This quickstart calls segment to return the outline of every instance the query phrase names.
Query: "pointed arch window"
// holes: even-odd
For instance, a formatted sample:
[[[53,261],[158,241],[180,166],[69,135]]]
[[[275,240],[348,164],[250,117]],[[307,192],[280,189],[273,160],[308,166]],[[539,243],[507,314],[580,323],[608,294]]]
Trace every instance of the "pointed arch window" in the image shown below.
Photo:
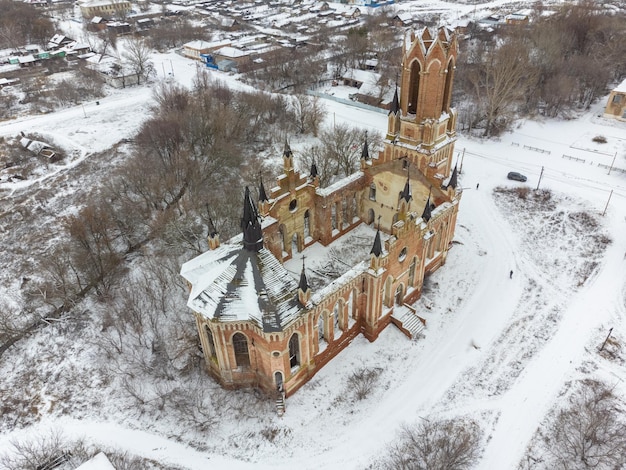
[[[207,338],[207,342],[209,347],[208,354],[208,356],[212,358],[216,358],[216,351],[214,339],[213,335],[208,325],[205,325],[205,329]]]
[[[235,358],[237,367],[241,367],[245,368],[250,366],[250,359],[247,340],[246,336],[241,333],[235,333],[232,338],[233,347],[235,355]]]
[[[373,201],[376,201],[376,185],[377,184],[373,183],[370,185],[369,194],[369,199]]]
[[[409,270],[409,285],[411,286],[415,286],[415,276],[417,263],[417,259],[415,256],[412,260]]]
[[[300,355],[299,338],[297,333],[294,333],[291,337],[289,341],[289,352],[290,368],[298,367],[300,364]]]
[[[310,229],[310,215],[309,210],[306,210],[304,214],[304,234],[305,240],[311,236]]]
[[[442,112],[446,112],[451,106],[452,87],[452,83],[454,72],[455,67],[453,58],[447,63],[445,82],[443,99],[442,106]]]
[[[416,114],[417,110],[420,84],[420,79],[421,67],[419,61],[415,60],[411,65],[409,79],[409,94],[408,109],[408,113],[412,114]]]

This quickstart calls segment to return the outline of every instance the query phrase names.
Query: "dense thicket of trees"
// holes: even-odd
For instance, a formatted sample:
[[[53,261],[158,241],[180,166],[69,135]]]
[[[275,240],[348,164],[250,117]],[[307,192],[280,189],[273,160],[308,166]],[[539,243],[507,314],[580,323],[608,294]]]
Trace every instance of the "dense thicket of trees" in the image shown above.
[[[455,100],[460,111],[459,120],[462,130],[480,128],[486,136],[496,135],[508,128],[517,116],[539,114],[551,117],[566,116],[576,109],[587,109],[593,101],[607,92],[607,87],[613,82],[622,78],[626,72],[626,57],[620,53],[620,43],[626,32],[623,16],[610,14],[593,2],[584,1],[576,4],[565,4],[553,15],[543,17],[538,9],[531,23],[525,26],[510,25],[501,27],[491,34],[475,30],[470,38],[462,42],[457,72],[455,76],[456,86]]]
[[[54,29],[50,20],[43,15],[43,12],[28,4],[11,0],[0,0],[0,48],[7,48],[18,49],[22,47],[26,44],[33,44],[46,45],[48,41],[54,33]]]

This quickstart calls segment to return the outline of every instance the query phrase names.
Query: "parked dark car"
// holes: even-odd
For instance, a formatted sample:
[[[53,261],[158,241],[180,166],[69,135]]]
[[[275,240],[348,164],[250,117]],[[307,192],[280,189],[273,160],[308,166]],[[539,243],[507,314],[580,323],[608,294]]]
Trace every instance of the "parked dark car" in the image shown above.
[[[507,176],[508,179],[522,182],[526,182],[527,181],[527,177],[517,172],[509,172]]]

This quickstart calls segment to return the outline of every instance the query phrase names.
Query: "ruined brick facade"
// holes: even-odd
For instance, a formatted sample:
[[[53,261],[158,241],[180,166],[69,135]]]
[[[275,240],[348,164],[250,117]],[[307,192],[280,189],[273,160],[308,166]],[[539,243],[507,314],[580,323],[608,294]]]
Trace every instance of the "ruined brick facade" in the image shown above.
[[[360,333],[372,342],[391,321],[411,337],[411,330],[393,312],[414,302],[421,296],[424,276],[444,265],[454,233],[461,194],[456,181],[456,169],[452,170],[456,114],[450,103],[458,46],[455,34],[443,28],[434,33],[426,29],[418,34],[406,33],[400,92],[396,94],[388,119],[388,127],[382,152],[372,158],[364,154],[359,172],[326,188],[320,188],[318,178],[295,171],[290,149],[286,146],[284,153],[284,173],[268,193],[263,189],[258,208],[263,228],[263,246],[282,264],[316,242],[326,246],[362,224],[375,224],[379,227],[369,260],[358,264],[320,291],[312,292],[303,276],[293,298],[298,301],[298,313],[275,332],[252,320],[226,320],[195,311],[197,326],[208,369],[226,387],[254,386],[271,393],[278,388],[291,395]],[[208,243],[214,248],[220,244],[213,237]]]

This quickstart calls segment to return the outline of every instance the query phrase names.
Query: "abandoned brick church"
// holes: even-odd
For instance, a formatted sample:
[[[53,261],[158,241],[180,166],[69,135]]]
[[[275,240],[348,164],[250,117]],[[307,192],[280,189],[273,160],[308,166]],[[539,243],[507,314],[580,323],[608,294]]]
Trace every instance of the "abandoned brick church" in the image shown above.
[[[421,295],[424,276],[443,266],[454,234],[461,193],[457,185],[457,170],[452,168],[456,114],[450,103],[458,48],[456,34],[444,28],[435,31],[407,32],[404,42],[400,94],[397,89],[388,116],[388,127],[381,153],[370,156],[366,142],[363,147],[359,172],[321,189],[314,164],[307,175],[295,170],[292,152],[286,143],[283,155],[284,173],[278,178],[277,186],[267,191],[261,182],[256,205],[246,187],[240,235],[221,245],[216,230],[209,230],[209,250],[183,265],[181,273],[191,285],[188,306],[193,310],[208,371],[225,387],[256,386],[270,393],[279,390],[288,396],[300,387],[361,333],[372,342],[392,322],[411,338],[419,334],[425,323],[411,306]],[[325,260],[336,259],[334,275]],[[358,240],[367,246],[360,250]]]

